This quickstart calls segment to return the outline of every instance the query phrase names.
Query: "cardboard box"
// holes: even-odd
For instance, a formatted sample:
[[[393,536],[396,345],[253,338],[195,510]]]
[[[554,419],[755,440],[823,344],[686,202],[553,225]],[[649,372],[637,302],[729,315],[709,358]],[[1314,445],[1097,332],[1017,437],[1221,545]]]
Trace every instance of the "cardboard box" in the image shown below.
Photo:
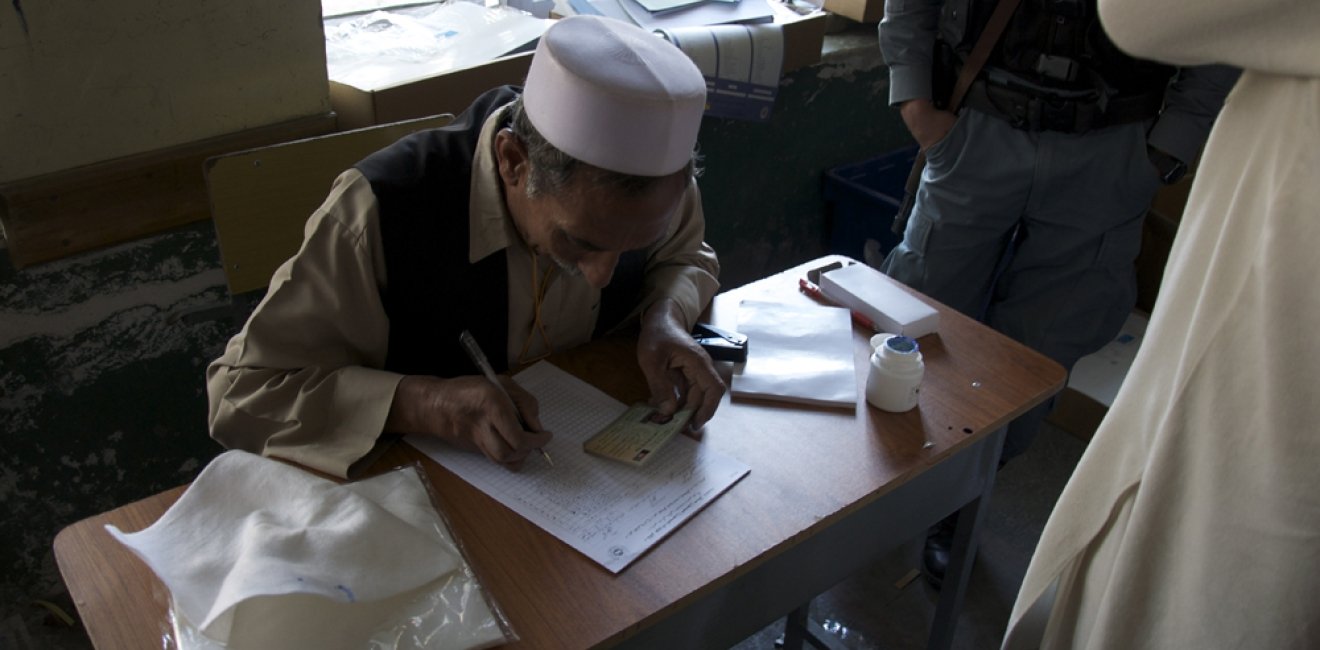
[[[825,11],[851,19],[858,22],[869,23],[878,23],[883,16],[884,10],[884,0],[825,0],[822,7]]]
[[[1170,251],[1182,217],[1192,183],[1192,173],[1176,183],[1161,187],[1154,198],[1150,209],[1142,225],[1143,229],[1141,247],[1136,263],[1136,273],[1138,294],[1136,308],[1148,313],[1153,311]]]
[[[821,274],[819,286],[821,293],[836,304],[850,309],[867,317],[878,331],[914,338],[918,338],[937,331],[939,323],[939,312],[895,280],[866,264],[851,264]]]
[[[1048,422],[1085,441],[1090,441],[1107,412],[1107,407],[1073,388],[1066,387],[1056,396],[1054,409],[1047,418]]]
[[[1176,220],[1165,217],[1161,213],[1151,210],[1143,221],[1141,246],[1135,265],[1137,288],[1136,308],[1147,313],[1153,312],[1161,285],[1164,271],[1179,224]]]
[[[376,90],[365,90],[330,80],[330,103],[338,117],[338,129],[346,130],[445,113],[458,114],[483,92],[504,84],[521,85],[530,65],[532,53],[526,52],[498,58],[486,63]],[[819,61],[825,30],[826,14],[819,13],[790,22],[782,22],[784,37],[783,70],[785,74]]]
[[[783,75],[814,64],[820,61],[823,43],[828,17],[825,13],[818,12],[790,22],[779,22],[783,29],[784,41]]]
[[[1056,399],[1054,408],[1047,420],[1053,424],[1085,440],[1089,440],[1094,433],[1116,397],[1141,346],[1148,323],[1148,315],[1134,310],[1129,316],[1116,338],[1099,351],[1081,358],[1072,369],[1067,386]]]
[[[532,53],[526,52],[498,58],[483,64],[376,90],[365,90],[330,80],[330,99],[332,107],[338,116],[338,129],[347,130],[446,113],[458,114],[464,110],[481,94],[495,87],[508,84],[521,85],[530,65]]]

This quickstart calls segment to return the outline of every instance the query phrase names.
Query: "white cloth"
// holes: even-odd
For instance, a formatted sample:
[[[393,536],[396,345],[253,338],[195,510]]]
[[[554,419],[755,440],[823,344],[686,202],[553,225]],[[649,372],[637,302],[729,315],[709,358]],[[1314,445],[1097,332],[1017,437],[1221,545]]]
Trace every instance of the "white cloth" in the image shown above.
[[[110,525],[107,531],[146,562],[170,591],[181,639],[191,639],[195,647],[262,648],[479,647],[503,640],[502,631],[482,598],[472,598],[455,624],[453,614],[436,607],[432,592],[461,586],[471,575],[416,470],[408,467],[355,483],[339,485],[283,463],[240,451],[229,451],[213,460],[184,494],[157,522],[142,531],[126,534]],[[386,642],[410,626],[450,642],[439,646]]]
[[[1320,141],[1320,2],[1288,0],[1099,0],[1107,34],[1134,54],[1183,64],[1221,62],[1245,68],[1210,136],[1171,254],[1146,339],[1122,388],[1056,505],[1031,562],[1009,622],[1004,648],[1320,648],[1320,447],[1320,399],[1320,342],[1311,331],[1320,317]]]

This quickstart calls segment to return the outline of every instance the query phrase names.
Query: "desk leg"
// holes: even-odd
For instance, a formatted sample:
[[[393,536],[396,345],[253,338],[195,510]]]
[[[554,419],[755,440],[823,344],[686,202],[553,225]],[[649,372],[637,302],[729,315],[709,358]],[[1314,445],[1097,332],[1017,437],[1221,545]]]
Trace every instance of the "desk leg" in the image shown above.
[[[995,477],[996,465],[991,463],[981,495],[961,508],[950,554],[950,563],[943,581],[927,646],[928,650],[947,650],[952,647],[959,615],[961,610],[975,555],[981,521],[986,512]]]
[[[801,650],[804,640],[817,650],[847,650],[844,646],[833,638],[823,627],[809,619],[810,600],[791,612],[786,619],[782,646],[783,650]]]
[[[809,635],[807,628],[810,622],[809,618],[810,600],[788,614],[785,622],[782,646],[783,650],[801,650],[803,646],[803,641],[807,639]]]

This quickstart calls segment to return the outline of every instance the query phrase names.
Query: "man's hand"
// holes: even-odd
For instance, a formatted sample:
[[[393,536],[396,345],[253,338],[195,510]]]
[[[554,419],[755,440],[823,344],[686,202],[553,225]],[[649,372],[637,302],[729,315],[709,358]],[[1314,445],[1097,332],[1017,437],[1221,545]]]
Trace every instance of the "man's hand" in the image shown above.
[[[431,435],[463,448],[480,451],[489,458],[512,469],[518,469],[529,453],[546,445],[553,435],[542,430],[537,401],[507,376],[499,378],[508,392],[509,398],[483,377],[470,376],[447,379],[430,376],[411,375],[403,378],[397,388],[386,423],[386,430],[394,433]]]
[[[900,107],[900,114],[908,129],[918,143],[923,152],[944,138],[954,126],[957,117],[954,113],[936,108],[929,99],[912,99],[902,103]]]
[[[700,429],[713,415],[726,389],[725,384],[718,375],[709,356],[699,346],[684,326],[679,309],[672,300],[663,299],[649,307],[643,316],[638,345],[638,360],[652,395],[651,402],[661,417],[669,417],[681,408],[691,408],[695,411],[688,426],[694,431]]]

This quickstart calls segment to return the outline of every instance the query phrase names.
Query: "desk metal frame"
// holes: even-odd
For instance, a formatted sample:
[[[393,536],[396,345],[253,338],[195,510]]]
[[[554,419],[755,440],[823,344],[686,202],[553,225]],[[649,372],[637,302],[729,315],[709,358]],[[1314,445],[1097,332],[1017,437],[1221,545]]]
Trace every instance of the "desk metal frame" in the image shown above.
[[[933,650],[951,647],[970,572],[975,546],[975,535],[992,490],[1004,429],[1000,429],[964,450],[940,462],[902,486],[868,504],[846,520],[801,543],[675,615],[629,639],[625,645],[630,648],[727,648],[788,613],[798,613],[797,622],[789,621],[784,648],[793,649],[806,639],[803,627],[807,602],[870,565],[895,547],[924,534],[931,525],[957,509],[960,513],[947,575],[941,589],[927,647]],[[689,638],[692,629],[704,630],[702,639]]]

